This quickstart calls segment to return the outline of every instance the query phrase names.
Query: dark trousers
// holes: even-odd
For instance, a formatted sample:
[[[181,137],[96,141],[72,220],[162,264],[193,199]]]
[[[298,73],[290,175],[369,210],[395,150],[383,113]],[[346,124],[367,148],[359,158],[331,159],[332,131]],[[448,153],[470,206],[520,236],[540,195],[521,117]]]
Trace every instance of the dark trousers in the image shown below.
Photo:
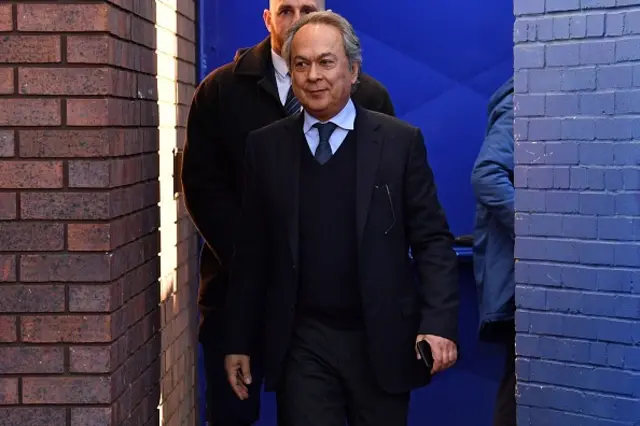
[[[360,330],[340,330],[328,327],[317,321],[305,319],[298,321],[277,394],[280,426],[344,426],[346,421],[351,426],[405,426],[407,422],[409,399],[409,393],[391,394],[382,391],[374,377],[368,356],[367,344],[364,332]]]
[[[516,399],[515,395],[516,387],[515,360],[515,337],[506,343],[507,349],[505,363],[505,369],[503,377],[499,387],[496,399],[494,411],[494,426],[516,426]]]
[[[260,409],[260,395],[263,376],[262,366],[259,357],[252,357],[251,364],[252,383],[249,387],[249,399],[241,401],[233,392],[228,382],[224,364],[225,354],[222,347],[223,325],[221,315],[217,313],[212,313],[205,320],[201,326],[200,333],[200,340],[203,346],[203,350],[206,379],[206,409],[208,426],[250,426],[259,419]]]

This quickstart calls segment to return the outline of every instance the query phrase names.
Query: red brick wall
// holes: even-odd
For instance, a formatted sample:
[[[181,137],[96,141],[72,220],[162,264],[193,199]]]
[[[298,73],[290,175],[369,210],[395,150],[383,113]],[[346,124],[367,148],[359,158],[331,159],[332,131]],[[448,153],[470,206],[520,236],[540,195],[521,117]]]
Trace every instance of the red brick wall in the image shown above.
[[[151,425],[195,425],[194,348],[195,303],[192,296],[195,283],[196,238],[181,203],[160,175],[171,176],[172,148],[181,146],[185,112],[195,83],[195,17],[194,0],[151,0],[77,1],[70,4],[44,0],[37,3],[16,1],[0,4],[0,343],[0,425],[48,426]],[[159,67],[173,61],[180,72],[155,78]],[[174,53],[155,46],[161,30],[165,41],[174,39]],[[159,124],[163,109],[175,111],[175,120]]]

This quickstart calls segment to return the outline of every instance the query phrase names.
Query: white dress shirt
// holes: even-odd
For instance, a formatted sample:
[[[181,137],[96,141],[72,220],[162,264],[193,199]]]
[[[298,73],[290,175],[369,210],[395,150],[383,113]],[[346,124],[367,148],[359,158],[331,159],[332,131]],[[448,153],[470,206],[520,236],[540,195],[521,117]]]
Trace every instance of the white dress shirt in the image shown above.
[[[288,93],[291,86],[291,79],[289,73],[288,67],[284,59],[272,50],[271,52],[272,56],[272,60],[275,71],[275,76],[279,97],[283,106],[285,105]]]
[[[329,120],[337,126],[330,137],[329,141],[332,151],[334,155],[348,135],[349,131],[353,130],[356,116],[356,110],[351,98],[346,105],[336,116]],[[312,126],[320,121],[312,117],[305,110],[304,115],[303,129],[309,148],[314,156],[320,141],[318,129]]]

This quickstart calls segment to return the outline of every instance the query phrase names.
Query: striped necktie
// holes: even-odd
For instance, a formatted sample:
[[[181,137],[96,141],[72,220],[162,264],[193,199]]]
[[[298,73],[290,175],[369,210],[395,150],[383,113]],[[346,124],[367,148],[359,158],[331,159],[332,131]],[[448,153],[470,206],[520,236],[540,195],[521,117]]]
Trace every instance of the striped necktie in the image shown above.
[[[292,86],[290,86],[285,103],[284,108],[287,115],[288,116],[292,115],[300,111],[301,105],[295,96],[293,91]]]

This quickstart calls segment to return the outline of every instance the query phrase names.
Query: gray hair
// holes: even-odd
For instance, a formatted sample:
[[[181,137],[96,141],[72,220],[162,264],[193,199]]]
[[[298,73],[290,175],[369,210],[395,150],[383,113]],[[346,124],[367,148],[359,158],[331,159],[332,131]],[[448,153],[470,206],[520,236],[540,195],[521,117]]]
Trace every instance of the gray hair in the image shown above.
[[[297,23],[292,26],[288,32],[282,50],[282,56],[291,69],[291,50],[293,38],[301,28],[309,24],[322,24],[332,26],[340,31],[346,56],[349,62],[350,69],[353,69],[353,64],[362,64],[362,54],[360,41],[355,32],[351,24],[345,18],[338,14],[331,11],[322,11],[308,14],[300,19]]]

